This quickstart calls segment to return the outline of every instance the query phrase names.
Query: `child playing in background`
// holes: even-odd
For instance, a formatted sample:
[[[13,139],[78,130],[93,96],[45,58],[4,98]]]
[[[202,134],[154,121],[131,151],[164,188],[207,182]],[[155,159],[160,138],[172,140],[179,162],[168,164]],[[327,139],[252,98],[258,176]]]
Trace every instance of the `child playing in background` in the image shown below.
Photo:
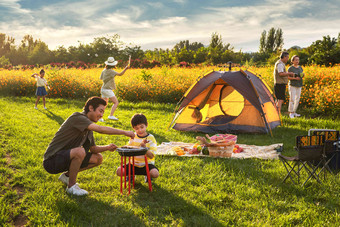
[[[45,105],[45,97],[47,94],[47,92],[45,86],[49,87],[45,78],[44,79],[45,71],[42,69],[40,72],[40,76],[36,73],[32,74],[31,76],[35,78],[36,78],[37,82],[37,89],[36,91],[37,99],[35,103],[35,107],[33,108],[38,109],[37,106],[37,104],[42,96],[44,109],[47,109]]]
[[[156,178],[159,176],[159,172],[155,164],[155,156],[154,152],[156,151],[157,147],[157,143],[154,136],[146,131],[148,124],[145,115],[141,114],[135,114],[131,120],[131,125],[135,132],[135,137],[129,141],[129,146],[147,147],[150,149],[146,153],[148,164],[151,179],[152,178]],[[147,182],[147,175],[146,171],[144,155],[140,156],[135,156],[135,175],[145,175],[145,182]],[[119,166],[117,170],[117,175],[120,176],[125,174]],[[127,171],[126,175],[128,175],[128,167]]]
[[[101,90],[101,96],[107,103],[109,99],[113,102],[113,103],[110,114],[107,119],[113,120],[117,120],[119,119],[114,116],[113,115],[119,103],[118,100],[113,91],[114,90],[116,89],[115,80],[114,81],[115,76],[122,76],[130,66],[130,58],[128,65],[119,73],[112,69],[117,65],[118,62],[112,57],[109,57],[107,61],[105,61],[105,68],[102,72],[99,79],[103,80],[103,84]],[[99,122],[104,122],[104,120],[100,118]]]

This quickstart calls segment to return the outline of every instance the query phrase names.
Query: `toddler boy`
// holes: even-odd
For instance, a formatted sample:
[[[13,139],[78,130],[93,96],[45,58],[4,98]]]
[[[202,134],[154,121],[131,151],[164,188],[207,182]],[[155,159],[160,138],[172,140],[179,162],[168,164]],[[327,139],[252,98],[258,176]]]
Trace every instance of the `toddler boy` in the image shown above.
[[[148,124],[146,117],[142,114],[135,114],[131,120],[131,125],[135,132],[135,138],[129,140],[129,146],[147,147],[150,149],[146,153],[148,164],[151,179],[152,178],[156,178],[159,176],[159,172],[155,164],[155,155],[154,153],[157,149],[157,143],[154,136],[146,131]],[[144,155],[140,156],[135,156],[135,175],[145,175],[145,182],[147,182],[145,162]],[[121,167],[118,167],[117,171],[117,175],[120,176],[125,174]],[[128,174],[128,168],[125,169],[127,170],[126,177]]]

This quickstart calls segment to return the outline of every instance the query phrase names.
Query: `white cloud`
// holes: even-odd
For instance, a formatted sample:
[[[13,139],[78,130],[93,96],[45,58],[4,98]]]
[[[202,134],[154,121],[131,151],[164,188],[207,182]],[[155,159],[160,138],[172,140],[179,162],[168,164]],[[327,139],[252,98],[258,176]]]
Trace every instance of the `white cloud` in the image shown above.
[[[78,40],[84,43],[92,42],[94,38],[108,35],[119,34],[123,42],[139,44],[144,48],[170,48],[180,40],[187,40],[201,42],[205,45],[209,44],[211,33],[216,32],[222,35],[223,40],[229,43],[237,49],[257,51],[258,47],[258,41],[263,30],[268,30],[272,27],[282,28],[284,35],[285,48],[295,45],[306,46],[325,35],[336,36],[339,31],[335,29],[340,24],[339,7],[325,4],[327,10],[315,5],[316,1],[299,0],[291,2],[283,2],[268,0],[258,5],[248,6],[221,7],[217,8],[209,7],[203,9],[195,15],[177,15],[175,9],[167,8],[160,2],[153,3],[147,2],[139,6],[135,4],[130,6],[126,4],[123,9],[120,2],[109,0],[90,0],[79,2],[68,1],[66,8],[64,2],[58,2],[40,8],[35,11],[21,8],[19,1],[1,0],[0,6],[7,8],[12,16],[17,15],[15,20],[0,22],[0,31],[19,40],[26,34],[31,34],[34,38],[38,38],[47,43],[52,50],[61,45],[67,46],[76,45]],[[185,3],[185,0],[173,0],[177,3]],[[297,11],[304,13],[294,16]],[[200,10],[196,9],[191,14]],[[328,13],[333,15],[324,16]],[[108,7],[113,10],[108,11]]]

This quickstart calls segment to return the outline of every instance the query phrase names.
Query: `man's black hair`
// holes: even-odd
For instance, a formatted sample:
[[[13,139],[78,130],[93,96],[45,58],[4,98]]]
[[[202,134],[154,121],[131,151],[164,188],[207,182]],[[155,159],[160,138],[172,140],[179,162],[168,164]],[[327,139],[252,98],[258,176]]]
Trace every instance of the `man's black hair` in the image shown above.
[[[282,59],[286,56],[289,56],[289,53],[285,51],[283,51],[280,56],[281,60]]]
[[[145,115],[140,113],[138,113],[134,115],[131,119],[131,123],[132,127],[134,127],[140,124],[145,124],[147,126],[148,124],[147,119]]]
[[[95,111],[97,109],[99,105],[103,105],[106,106],[107,104],[105,100],[99,97],[95,96],[93,97],[91,97],[87,100],[83,109],[86,114],[89,112],[89,106],[91,105]]]

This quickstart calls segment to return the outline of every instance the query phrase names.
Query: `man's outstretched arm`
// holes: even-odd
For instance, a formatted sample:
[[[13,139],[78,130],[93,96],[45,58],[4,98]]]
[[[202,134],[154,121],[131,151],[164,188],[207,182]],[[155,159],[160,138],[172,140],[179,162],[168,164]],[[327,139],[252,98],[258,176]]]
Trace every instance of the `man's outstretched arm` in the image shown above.
[[[88,128],[89,130],[97,132],[102,134],[115,135],[124,135],[133,139],[135,135],[133,131],[127,131],[110,127],[98,125],[94,123],[93,123],[88,126]]]

